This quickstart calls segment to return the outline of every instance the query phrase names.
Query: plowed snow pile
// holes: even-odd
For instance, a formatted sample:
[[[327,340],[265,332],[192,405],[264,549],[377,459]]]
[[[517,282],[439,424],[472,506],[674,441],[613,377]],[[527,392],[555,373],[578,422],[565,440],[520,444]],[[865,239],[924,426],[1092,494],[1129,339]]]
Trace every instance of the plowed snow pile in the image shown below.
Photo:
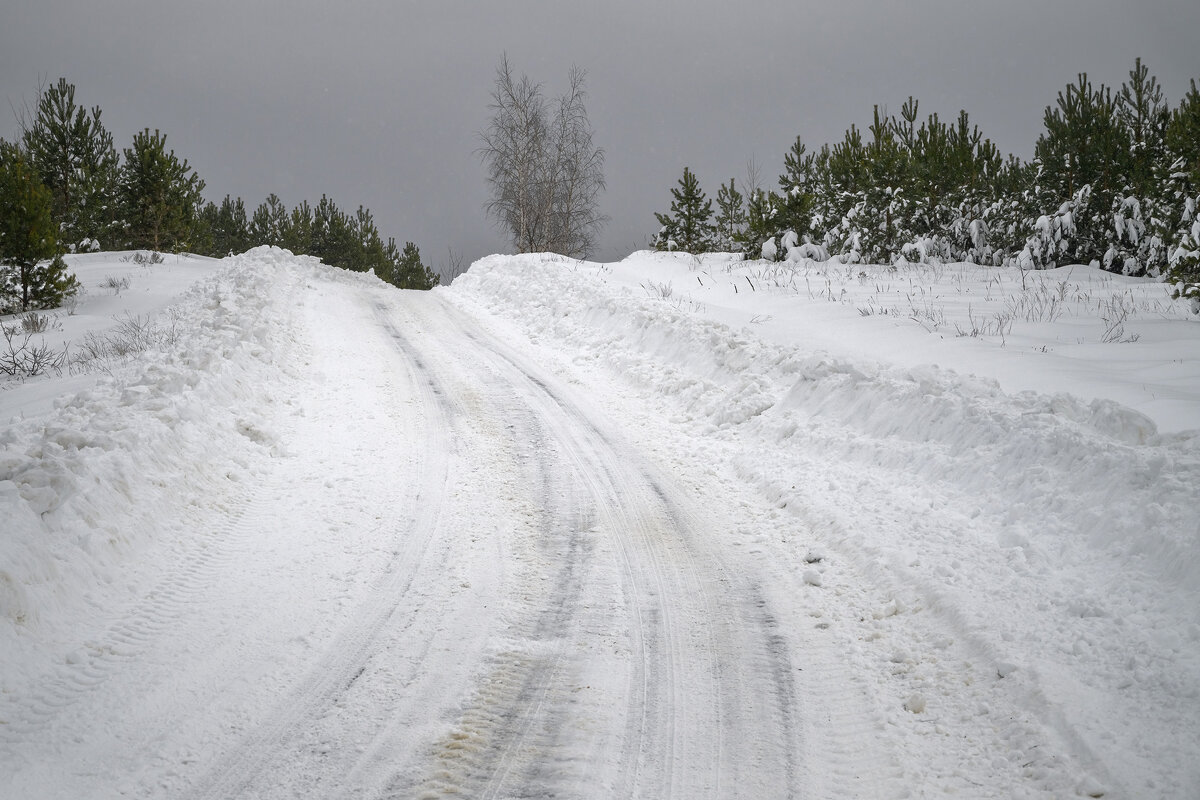
[[[1019,763],[1030,778],[1046,778],[1060,767],[1032,730],[1043,730],[1080,757],[1088,773],[1066,789],[1133,796],[1188,797],[1200,786],[1200,501],[1200,323],[1160,285],[1078,267],[1031,275],[970,265],[900,268],[732,261],[640,252],[618,264],[602,265],[544,256],[494,257],[476,264],[449,289],[467,305],[484,307],[540,346],[566,354],[562,370],[582,370],[618,411],[642,401],[690,449],[810,525],[807,541],[755,543],[807,576],[812,594],[824,594],[865,674],[878,681],[892,725],[933,740],[1002,731],[1003,752],[977,747],[973,765],[946,763],[942,768],[984,774],[995,759]],[[971,319],[1037,302],[1038,297],[1065,298],[1053,313],[1003,319],[989,333],[971,329]],[[1121,338],[1094,312],[1128,305]],[[912,779],[929,787],[928,763],[913,766]],[[846,585],[845,565],[870,586]],[[1141,412],[1111,399],[1141,398]],[[640,427],[648,441],[663,426]],[[891,305],[897,313],[867,313]]]

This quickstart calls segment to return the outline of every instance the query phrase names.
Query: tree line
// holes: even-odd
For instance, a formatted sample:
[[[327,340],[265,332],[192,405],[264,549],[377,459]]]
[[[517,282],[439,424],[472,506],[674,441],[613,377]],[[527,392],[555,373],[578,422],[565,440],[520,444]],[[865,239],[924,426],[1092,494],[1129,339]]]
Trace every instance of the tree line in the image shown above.
[[[192,167],[167,147],[165,133],[143,129],[119,155],[112,137],[103,124],[99,105],[86,110],[75,102],[75,86],[63,78],[38,93],[35,107],[18,113],[20,133],[15,143],[0,139],[0,313],[56,306],[78,288],[61,257],[66,252],[136,249],[192,253],[221,257],[260,245],[275,245],[321,258],[327,264],[355,271],[374,270],[379,277],[401,288],[427,289],[437,284],[438,276],[421,261],[419,249],[409,241],[400,249],[393,239],[383,240],[368,209],[347,213],[324,195],[314,208],[306,200],[288,211],[273,193],[248,216],[243,200],[226,196],[220,205],[203,200],[205,184]]]
[[[1085,73],[1058,93],[1056,104],[1045,109],[1044,126],[1031,161],[1003,155],[962,110],[953,122],[918,115],[918,101],[910,97],[896,116],[875,108],[873,122],[865,132],[852,124],[841,141],[810,152],[799,136],[785,155],[777,191],[758,185],[754,174],[741,190],[733,179],[719,187],[715,208],[688,167],[672,192],[670,212],[656,214],[660,228],[651,241],[656,248],[700,252],[712,250],[743,252],[750,256],[836,258],[849,263],[892,263],[936,260],[1041,269],[1067,263],[1094,263],[1112,272],[1159,277],[1191,284],[1200,283],[1200,94],[1195,81],[1177,106],[1170,108],[1157,81],[1139,58],[1119,90],[1093,85]]]

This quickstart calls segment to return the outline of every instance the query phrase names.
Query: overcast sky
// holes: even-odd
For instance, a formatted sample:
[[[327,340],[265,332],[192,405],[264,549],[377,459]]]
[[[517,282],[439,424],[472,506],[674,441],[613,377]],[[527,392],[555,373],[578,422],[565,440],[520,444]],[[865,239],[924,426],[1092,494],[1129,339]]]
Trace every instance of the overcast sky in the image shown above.
[[[1030,157],[1046,105],[1083,70],[1096,82],[1119,86],[1139,55],[1159,79],[1172,106],[1200,74],[1200,3],[1195,0],[1008,0],[984,4],[967,0],[907,0],[903,2],[756,0],[681,3],[523,0],[468,2],[219,0],[185,3],[168,0],[0,0],[0,137],[13,140],[18,132],[11,106],[34,102],[39,80],[51,83],[61,76],[75,84],[77,104],[102,107],[102,119],[122,150],[142,127],[160,130],[206,182],[205,197],[241,196],[251,210],[273,191],[289,206],[327,194],[346,212],[362,204],[373,211],[382,236],[417,242],[427,262],[442,265],[450,247],[469,261],[488,253],[509,251],[508,241],[482,214],[487,185],[476,152],[500,55],[557,96],[573,63],[588,71],[589,111],[597,143],[606,150],[607,190],[600,203],[610,218],[594,257],[613,261],[644,245],[686,164],[711,196],[728,177],[742,179],[752,158],[772,185],[797,134],[812,148],[840,139],[849,124],[868,125],[874,103],[896,113],[909,94],[921,101],[920,111],[952,119],[962,107],[1002,151]]]

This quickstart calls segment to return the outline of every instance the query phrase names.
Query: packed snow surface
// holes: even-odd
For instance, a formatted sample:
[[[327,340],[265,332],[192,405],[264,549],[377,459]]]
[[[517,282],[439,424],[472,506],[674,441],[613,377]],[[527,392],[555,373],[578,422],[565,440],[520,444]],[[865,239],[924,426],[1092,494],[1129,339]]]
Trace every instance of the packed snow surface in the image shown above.
[[[967,265],[885,267],[638,253],[615,265],[545,256],[489,257],[433,293],[405,292],[269,247],[218,262],[181,256],[145,265],[122,253],[73,257],[87,293],[41,336],[71,357],[63,373],[6,383],[0,399],[0,796],[25,798],[428,797],[734,798],[1025,797],[1196,798],[1200,781],[1200,323],[1160,285],[1077,266],[1037,274]]]

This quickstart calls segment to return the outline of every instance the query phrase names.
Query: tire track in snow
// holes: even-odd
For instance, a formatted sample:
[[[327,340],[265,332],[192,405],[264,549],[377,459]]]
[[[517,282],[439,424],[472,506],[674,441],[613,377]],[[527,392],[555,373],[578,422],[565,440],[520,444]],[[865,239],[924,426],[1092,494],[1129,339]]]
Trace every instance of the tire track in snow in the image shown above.
[[[699,520],[682,509],[684,504],[627,449],[615,444],[596,424],[509,351],[476,335],[461,317],[441,329],[438,344],[465,338],[472,346],[455,345],[455,352],[479,359],[495,383],[490,396],[516,396],[537,423],[527,447],[545,439],[553,443],[543,469],[568,476],[566,492],[586,504],[613,546],[625,600],[621,611],[631,651],[621,732],[616,736],[619,768],[607,770],[615,785],[595,788],[595,796],[694,797],[797,797],[801,730],[793,718],[796,699],[790,657],[761,594],[698,547]],[[612,760],[614,753],[578,754],[572,741],[557,741],[578,709],[564,703],[546,708],[545,703],[562,695],[564,675],[585,667],[555,654],[547,660],[499,659],[461,715],[460,721],[430,754],[432,776],[422,781],[397,780],[382,796],[545,796],[570,792],[571,785],[550,780],[557,749],[575,759]],[[548,593],[549,605],[531,612],[531,621],[563,611],[578,601],[559,590]],[[459,314],[443,306],[432,312],[444,320]]]
[[[669,492],[664,481],[643,465],[631,474],[629,466],[641,460],[607,437],[580,409],[515,362],[514,358],[493,346],[493,352],[526,376],[548,399],[547,418],[572,421],[562,427],[565,440],[572,430],[586,435],[571,452],[592,454],[592,461],[581,473],[601,475],[608,486],[593,486],[595,497],[626,498],[648,493],[639,503],[617,503],[608,507],[618,515],[614,529],[639,534],[639,554],[651,555],[653,580],[658,598],[702,598],[703,604],[689,621],[705,623],[699,653],[689,650],[693,643],[676,638],[670,645],[672,670],[682,674],[690,661],[716,654],[699,676],[675,683],[671,713],[695,705],[690,695],[699,679],[707,678],[715,700],[714,718],[708,721],[716,741],[705,743],[712,751],[699,758],[684,756],[686,780],[692,780],[697,761],[714,765],[710,786],[683,783],[667,768],[673,796],[689,796],[708,787],[714,796],[791,796],[797,792],[797,762],[800,734],[792,715],[796,700],[790,657],[779,636],[776,622],[759,589],[752,582],[733,575],[718,559],[701,551],[697,533],[703,526],[697,515],[686,511],[686,500]],[[682,625],[671,622],[671,602],[660,602],[662,630],[677,636]],[[749,763],[770,763],[768,786],[761,786],[763,775],[744,769],[749,754]],[[669,765],[691,744],[674,738]],[[656,506],[657,519],[637,519],[637,509]],[[672,718],[665,726],[674,737],[691,725],[679,726]],[[713,578],[727,590],[720,596],[709,588]],[[766,696],[742,690],[742,684],[755,684]],[[734,651],[722,651],[721,643],[740,640]],[[630,567],[635,566],[637,555],[626,549]],[[750,638],[740,634],[743,629],[754,632]],[[746,748],[746,742],[759,742],[758,747]]]
[[[556,709],[571,672],[567,657],[567,641],[584,589],[588,545],[585,539],[594,513],[584,507],[551,454],[556,444],[547,440],[540,421],[525,404],[504,399],[511,394],[506,385],[488,387],[488,397],[501,403],[487,412],[508,421],[504,434],[510,450],[525,455],[516,482],[532,491],[529,507],[531,521],[519,535],[516,574],[507,594],[515,599],[502,616],[503,631],[486,663],[476,690],[453,731],[432,747],[440,767],[436,775],[422,779],[417,771],[388,781],[373,796],[392,797],[431,796],[453,793],[479,797],[502,797],[513,783],[550,786],[546,765],[528,757],[529,750],[550,753],[567,720]],[[441,360],[423,357],[407,338],[396,331],[397,342],[426,374],[425,384],[433,394],[451,395],[454,379],[427,366]]]
[[[248,532],[240,523],[250,509],[263,502],[260,485],[242,489],[222,503],[233,511],[217,525],[203,527],[198,535],[187,540],[175,557],[168,574],[95,637],[88,639],[61,664],[46,672],[33,682],[35,688],[27,695],[3,695],[4,704],[0,706],[0,744],[13,748],[33,746],[58,729],[71,729],[80,723],[76,710],[105,685],[145,655],[151,644],[180,620],[209,590],[215,577],[238,557],[239,547]]]

